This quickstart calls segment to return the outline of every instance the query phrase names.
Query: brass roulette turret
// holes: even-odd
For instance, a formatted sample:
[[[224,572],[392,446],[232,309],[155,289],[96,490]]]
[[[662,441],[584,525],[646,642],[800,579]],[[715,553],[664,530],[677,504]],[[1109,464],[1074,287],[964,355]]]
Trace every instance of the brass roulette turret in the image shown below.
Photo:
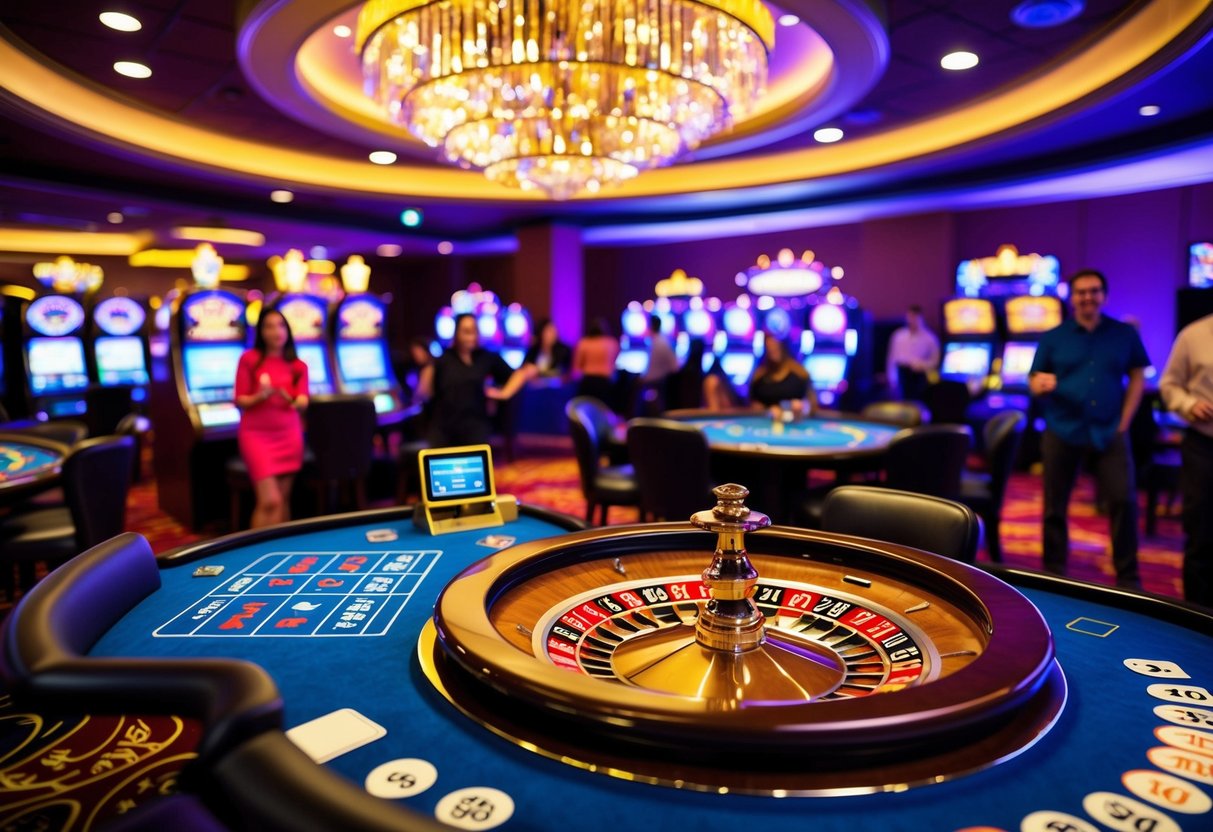
[[[706,570],[701,533],[676,523],[597,529],[514,547],[466,568],[444,591],[418,648],[424,671],[441,693],[472,718],[522,746],[573,765],[618,776],[687,788],[796,795],[899,789],[986,767],[1021,751],[1051,726],[1064,704],[1065,682],[1053,658],[1052,637],[1038,611],[1017,591],[977,569],[903,546],[769,525],[769,518],[744,506],[747,489],[732,484],[716,488],[717,506],[692,516],[690,523],[717,536],[717,548]]]

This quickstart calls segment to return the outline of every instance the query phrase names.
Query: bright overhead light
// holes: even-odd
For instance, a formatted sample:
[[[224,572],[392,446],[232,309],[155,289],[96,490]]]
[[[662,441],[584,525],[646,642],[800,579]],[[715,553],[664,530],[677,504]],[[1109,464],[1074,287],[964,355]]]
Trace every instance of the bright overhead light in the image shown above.
[[[417,209],[410,208],[402,211],[400,217],[401,223],[407,227],[417,227],[421,225],[422,219],[422,213]]]
[[[442,241],[438,243],[437,248],[438,253],[444,255],[450,255],[453,251],[453,243],[449,241]]]
[[[107,221],[112,224],[121,224],[124,220],[123,213],[115,211],[107,214]]]
[[[790,27],[798,25],[800,23],[800,19],[797,15],[791,14],[783,14],[778,19],[779,26]]]
[[[114,30],[125,32],[132,32],[139,31],[142,27],[141,22],[136,18],[130,15],[119,12],[104,12],[99,15],[99,19],[102,24]]]
[[[825,127],[815,131],[813,135],[814,140],[820,143],[831,143],[839,141],[844,137],[844,133],[842,129],[835,127]]]
[[[383,150],[370,152],[368,159],[373,163],[379,165],[390,165],[396,162],[397,158],[397,154],[391,151]]]
[[[352,34],[352,29],[347,25],[343,24],[339,24],[334,26],[332,31],[335,36],[339,38],[349,38]]]
[[[377,255],[383,257],[396,257],[401,255],[403,251],[402,245],[394,244],[382,244],[377,247],[376,252]]]
[[[1144,105],[1137,110],[1142,117],[1152,117],[1159,114],[1161,112],[1161,108],[1157,105]]]
[[[940,63],[941,67],[948,70],[956,71],[969,69],[975,66],[979,63],[979,59],[977,55],[973,53],[965,51],[956,51],[948,54],[942,57]]]
[[[113,64],[114,70],[124,76],[137,79],[144,79],[152,76],[152,70],[147,66],[141,63],[129,61],[118,61]]]
[[[265,237],[262,233],[250,230],[226,227],[184,226],[178,226],[171,229],[171,234],[178,239],[203,242],[258,247],[265,244]]]
[[[271,201],[282,204],[290,203],[294,200],[295,196],[290,190],[275,190],[270,193]]]

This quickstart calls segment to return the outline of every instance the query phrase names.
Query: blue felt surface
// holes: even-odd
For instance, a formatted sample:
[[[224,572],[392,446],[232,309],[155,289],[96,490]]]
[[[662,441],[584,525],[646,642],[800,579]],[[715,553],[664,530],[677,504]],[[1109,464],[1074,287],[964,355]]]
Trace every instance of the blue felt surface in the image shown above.
[[[1179,662],[1193,678],[1187,684],[1213,687],[1213,638],[1130,612],[1037,590],[1025,592],[1043,613],[1055,635],[1058,657],[1070,685],[1068,705],[1050,733],[1020,756],[984,772],[898,794],[851,797],[777,799],[693,793],[626,782],[577,770],[519,749],[465,719],[430,689],[415,656],[417,637],[439,591],[458,570],[491,551],[474,544],[486,531],[430,538],[400,524],[398,542],[367,545],[364,527],[314,533],[223,554],[206,561],[228,567],[221,579],[191,578],[194,564],[164,570],[165,587],[120,622],[95,648],[94,655],[236,656],[258,662],[272,674],[284,694],[288,727],[342,707],[351,707],[387,728],[387,736],[332,761],[332,768],[359,784],[377,765],[397,758],[420,757],[438,767],[438,782],[427,791],[401,802],[428,815],[441,797],[458,788],[487,785],[509,793],[517,812],[503,829],[565,830],[608,820],[662,830],[690,824],[705,828],[761,828],[765,821],[817,832],[956,830],[976,825],[1014,831],[1027,814],[1048,808],[1083,818],[1082,797],[1093,791],[1125,792],[1120,775],[1127,770],[1151,767],[1145,751],[1159,744],[1152,731],[1163,723],[1152,711],[1160,703],[1145,692],[1154,679],[1131,672],[1121,664],[1129,657]],[[273,551],[349,552],[440,548],[443,554],[409,600],[386,636],[375,637],[249,638],[215,637],[151,638],[151,632],[257,558]],[[525,540],[557,532],[555,528],[530,517],[497,531]],[[1117,626],[1102,639],[1066,628],[1080,616]],[[1184,829],[1213,828],[1209,816],[1177,819]]]
[[[0,482],[30,476],[62,462],[62,455],[39,446],[19,442],[5,441],[0,443]]]
[[[778,423],[766,416],[743,416],[737,417],[687,420],[705,433],[710,444],[757,444],[783,448],[803,448],[817,450],[845,450],[874,449],[886,444],[899,429],[867,422],[810,419],[788,423]]]

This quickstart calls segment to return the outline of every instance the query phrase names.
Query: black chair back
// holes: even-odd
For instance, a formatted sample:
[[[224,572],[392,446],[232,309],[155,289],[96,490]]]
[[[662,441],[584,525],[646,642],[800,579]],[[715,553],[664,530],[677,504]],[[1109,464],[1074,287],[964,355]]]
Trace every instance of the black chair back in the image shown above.
[[[85,396],[86,410],[85,418],[88,429],[88,435],[93,437],[110,435],[121,433],[117,426],[131,413],[132,407],[131,388],[126,386],[112,386],[108,387],[94,386],[87,391]]]
[[[891,441],[886,452],[885,483],[888,488],[953,499],[959,496],[961,477],[972,442],[972,432],[966,425],[925,425],[900,431]]]
[[[82,422],[74,420],[56,420],[47,422],[40,422],[21,429],[21,431],[38,435],[65,445],[70,448],[88,437],[88,426]]]
[[[315,456],[315,464],[319,477],[325,481],[362,480],[368,476],[372,464],[374,438],[378,425],[373,401],[369,396],[357,395],[319,396],[310,400],[307,411],[307,441]]]
[[[710,453],[706,438],[700,430],[688,424],[664,419],[638,418],[629,421],[627,435],[629,453],[639,486],[641,511],[660,520],[685,521],[694,513],[714,505],[709,461]]]
[[[882,401],[868,404],[862,409],[861,414],[862,419],[903,427],[915,427],[923,424],[929,420],[929,415],[922,404],[912,401]]]
[[[924,395],[924,402],[930,412],[932,424],[964,424],[966,420],[966,413],[971,401],[971,397],[967,386],[963,381],[944,379],[928,386]]]
[[[878,487],[848,485],[835,488],[826,496],[822,511],[822,530],[831,532],[860,536],[909,546],[968,563],[974,563],[981,540],[982,528],[980,519],[973,510],[962,504],[938,497]]]
[[[1000,508],[1004,498],[1006,489],[1026,426],[1027,418],[1023,412],[1016,410],[1000,411],[989,419],[983,429],[983,441],[990,474],[989,484],[991,496],[995,506]]]
[[[82,441],[75,445],[63,464],[62,477],[65,501],[70,512],[75,530],[77,551],[83,551],[123,532],[125,526],[127,497],[131,481],[136,442],[129,436],[105,436]]]
[[[598,407],[602,403],[590,397],[574,397],[566,406],[566,413],[579,471],[583,493],[588,499],[594,490],[594,478],[600,469],[601,461],[601,448]]]

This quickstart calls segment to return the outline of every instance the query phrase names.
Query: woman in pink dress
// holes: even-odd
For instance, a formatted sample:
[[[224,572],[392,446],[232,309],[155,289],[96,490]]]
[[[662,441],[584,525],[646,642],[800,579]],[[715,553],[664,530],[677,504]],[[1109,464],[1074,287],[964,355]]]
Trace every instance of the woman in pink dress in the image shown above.
[[[308,377],[306,364],[298,358],[289,325],[281,313],[274,309],[265,309],[259,319],[253,348],[245,352],[239,360],[235,389],[236,403],[242,412],[238,435],[238,443],[255,490],[256,504],[251,520],[251,527],[256,528],[286,521],[289,516],[290,493],[294,477],[302,465],[303,449],[303,431],[300,413],[307,405]]]

